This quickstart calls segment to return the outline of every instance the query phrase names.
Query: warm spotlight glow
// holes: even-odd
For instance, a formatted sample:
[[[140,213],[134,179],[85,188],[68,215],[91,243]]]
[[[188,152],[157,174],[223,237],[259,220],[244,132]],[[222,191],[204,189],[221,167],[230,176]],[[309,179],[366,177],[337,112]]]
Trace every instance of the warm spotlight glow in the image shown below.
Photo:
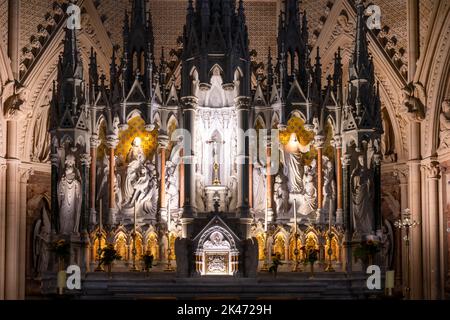
[[[140,147],[142,143],[142,139],[140,137],[136,137],[133,142],[134,145]]]

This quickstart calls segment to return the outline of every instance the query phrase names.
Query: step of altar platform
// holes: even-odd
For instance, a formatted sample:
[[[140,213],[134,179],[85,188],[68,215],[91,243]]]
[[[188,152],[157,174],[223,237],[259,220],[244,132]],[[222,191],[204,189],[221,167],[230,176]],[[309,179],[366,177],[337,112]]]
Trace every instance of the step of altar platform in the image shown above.
[[[241,278],[221,276],[213,276],[193,278],[177,278],[174,273],[150,272],[148,275],[142,272],[113,272],[110,277],[105,273],[88,273],[82,283],[82,289],[78,291],[66,292],[68,296],[74,299],[92,300],[99,299],[229,299],[292,299],[299,300],[322,299],[363,299],[381,293],[380,291],[369,291],[366,287],[366,277],[363,273],[353,274],[349,278],[342,272],[328,273],[322,272],[314,274],[313,279],[308,272],[292,273],[279,273],[276,278],[272,275],[267,273],[261,273],[255,278]],[[56,291],[56,280],[54,276],[50,275],[43,280],[42,287],[43,296],[52,296]]]

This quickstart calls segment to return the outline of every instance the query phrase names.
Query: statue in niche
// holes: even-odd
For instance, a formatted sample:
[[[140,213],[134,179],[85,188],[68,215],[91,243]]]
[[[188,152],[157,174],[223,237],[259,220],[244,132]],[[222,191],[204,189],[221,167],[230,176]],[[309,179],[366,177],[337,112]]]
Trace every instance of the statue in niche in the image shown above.
[[[33,269],[36,276],[40,276],[43,272],[47,271],[49,255],[47,246],[50,240],[49,238],[50,236],[51,228],[49,216],[49,210],[45,204],[41,210],[40,216],[35,225],[33,235]]]
[[[284,182],[282,177],[280,174],[276,176],[274,186],[274,201],[276,205],[276,213],[278,217],[280,217],[284,215],[288,212],[289,206],[289,192],[287,188],[287,186]]]
[[[388,114],[386,110],[383,110],[381,114],[382,114],[382,121],[383,131],[384,133],[381,140],[381,152],[385,160],[391,161],[392,162],[396,161],[394,148],[395,148],[394,142],[392,138],[392,129],[390,119]]]
[[[264,167],[259,164],[260,163],[256,163],[253,167],[253,207],[255,211],[264,211],[266,208],[266,188],[265,184],[266,184],[265,176]]]
[[[157,172],[156,167],[154,163],[150,161],[146,161],[145,166],[148,175],[150,179],[147,187],[146,192],[138,201],[146,199],[150,200],[144,202],[144,212],[152,216],[156,216],[157,207],[158,199],[158,183]]]
[[[326,157],[323,157],[324,166],[323,175],[324,179],[323,186],[323,208],[325,212],[335,214],[336,185],[334,170],[334,166],[332,161]]]
[[[205,210],[205,197],[203,180],[203,176],[199,174],[197,174],[195,183],[196,187],[196,195],[195,199],[196,203],[196,209],[200,212],[206,211]]]
[[[174,209],[179,207],[179,201],[178,176],[177,171],[178,165],[170,161],[166,161],[166,191],[168,198],[169,200],[170,198],[171,209]]]
[[[105,155],[102,162],[102,166],[98,168],[98,172],[97,175],[101,177],[99,186],[97,194],[97,202],[101,199],[105,199],[108,197],[109,187],[109,156]],[[116,172],[115,176],[114,185],[115,198],[116,202],[116,207],[120,210],[122,205],[121,178],[120,174]],[[115,156],[116,164],[120,161]],[[119,166],[117,164],[116,168]]]
[[[137,181],[141,178],[142,168],[144,166],[145,156],[141,145],[142,141],[138,136],[133,141],[130,149],[127,155],[126,160],[128,164],[125,181],[124,190],[124,199],[128,206],[132,206],[132,199],[135,192],[135,185]]]
[[[233,176],[231,176],[228,188],[229,189],[228,194],[228,207],[230,211],[236,209],[237,205],[237,200],[238,192],[237,187],[238,189],[238,183],[237,178],[234,174]]]
[[[317,207],[317,198],[316,177],[317,163],[315,159],[313,159],[310,165],[304,167],[304,174],[303,179],[304,185],[302,195],[302,199],[299,210],[300,214],[304,215],[308,215],[316,211]]]
[[[41,106],[39,113],[36,119],[35,125],[33,130],[33,134],[32,153],[31,157],[33,162],[45,163],[50,161],[50,148],[51,142],[49,130],[50,119],[50,115],[49,111],[50,107],[49,105]]]
[[[443,150],[444,149],[450,148],[450,99],[446,100],[444,100],[442,104],[442,110],[440,114],[440,135],[439,133],[440,144],[439,149]]]
[[[78,233],[81,210],[81,183],[75,168],[75,157],[71,154],[66,157],[64,173],[58,185],[58,198],[60,222],[59,230],[61,234],[65,234]]]
[[[384,220],[384,223],[382,227],[381,240],[382,245],[381,248],[381,256],[383,257],[385,265],[386,270],[391,270],[392,264],[393,264],[394,244],[394,240],[393,229],[391,224],[388,220]]]
[[[288,184],[289,192],[294,193],[303,193],[303,179],[304,173],[302,161],[302,157],[301,152],[297,152],[293,153],[286,152],[286,166],[288,170],[287,172],[288,180]]]
[[[365,163],[365,159],[363,155],[358,156],[358,162],[356,167],[353,171],[351,177],[352,208],[354,228],[355,232],[361,235],[367,235],[372,233],[373,229],[373,219],[374,213],[373,209],[374,189],[372,173],[367,167]]]

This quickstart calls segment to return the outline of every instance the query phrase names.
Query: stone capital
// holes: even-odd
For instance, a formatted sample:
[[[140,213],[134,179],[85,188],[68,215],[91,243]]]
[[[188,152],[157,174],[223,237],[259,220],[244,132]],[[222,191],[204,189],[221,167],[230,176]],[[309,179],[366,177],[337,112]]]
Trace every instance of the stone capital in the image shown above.
[[[86,153],[87,154],[82,154],[80,160],[82,165],[87,167],[91,167],[90,166],[92,159],[91,155]]]
[[[109,149],[115,149],[117,146],[119,142],[118,137],[115,135],[108,135],[107,138],[106,144]]]
[[[20,177],[20,182],[23,183],[28,183],[29,178],[33,175],[34,175],[34,169],[32,168],[21,168],[19,169]]]
[[[97,137],[99,136],[95,135],[90,138],[90,144],[91,148],[95,148],[95,149],[99,147],[101,143],[101,140]]]
[[[185,96],[187,97],[183,97],[180,99],[182,103],[183,109],[184,110],[196,110],[196,109],[198,106],[198,98],[194,96]]]
[[[409,172],[409,168],[406,166],[397,166],[393,172],[394,176],[396,176],[399,180],[401,184],[407,184],[408,182]]]
[[[345,154],[344,156],[343,154],[342,161],[343,166],[350,166],[351,164],[351,155],[349,154]]]
[[[239,111],[240,110],[248,111],[251,105],[251,98],[249,97],[243,96],[239,96],[235,98],[236,109]]]
[[[325,143],[325,136],[321,135],[316,135],[314,138],[314,144],[316,148],[323,148],[323,147]]]
[[[170,141],[168,136],[164,134],[160,134],[158,137],[158,145],[160,149],[167,149]]]
[[[431,162],[423,166],[425,168],[427,175],[428,179],[438,179],[442,176],[440,174],[441,170],[440,165],[438,161],[431,161]]]
[[[340,135],[335,135],[332,140],[331,143],[334,148],[338,149],[342,148],[342,136]]]
[[[54,166],[58,167],[60,163],[60,158],[58,154],[51,154],[51,162],[52,166]]]

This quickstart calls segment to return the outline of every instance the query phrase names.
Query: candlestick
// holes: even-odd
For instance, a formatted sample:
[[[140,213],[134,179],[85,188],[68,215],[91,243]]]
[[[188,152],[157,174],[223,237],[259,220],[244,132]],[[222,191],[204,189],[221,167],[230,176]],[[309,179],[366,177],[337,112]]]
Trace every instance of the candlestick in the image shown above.
[[[169,196],[168,203],[168,207],[167,211],[168,210],[167,214],[168,218],[166,219],[168,219],[167,224],[168,231],[170,232],[171,222],[171,199]]]
[[[294,233],[297,234],[297,214],[296,203],[296,199],[294,199]]]
[[[99,210],[99,226],[97,234],[98,247],[97,251],[98,265],[96,269],[94,270],[97,272],[104,272],[104,269],[101,263],[102,245],[102,232],[103,228],[102,223],[102,203],[103,203],[102,199],[100,199]]]
[[[102,208],[102,199],[100,199],[99,212],[99,227],[101,231],[103,227],[102,224],[102,218],[103,220],[102,215],[103,215]]]
[[[137,267],[136,266],[136,259],[137,251],[136,247],[137,227],[137,221],[136,202],[134,205],[134,226],[132,236],[133,243],[132,256],[133,257],[132,266],[130,270],[130,271],[135,272],[139,271]]]

